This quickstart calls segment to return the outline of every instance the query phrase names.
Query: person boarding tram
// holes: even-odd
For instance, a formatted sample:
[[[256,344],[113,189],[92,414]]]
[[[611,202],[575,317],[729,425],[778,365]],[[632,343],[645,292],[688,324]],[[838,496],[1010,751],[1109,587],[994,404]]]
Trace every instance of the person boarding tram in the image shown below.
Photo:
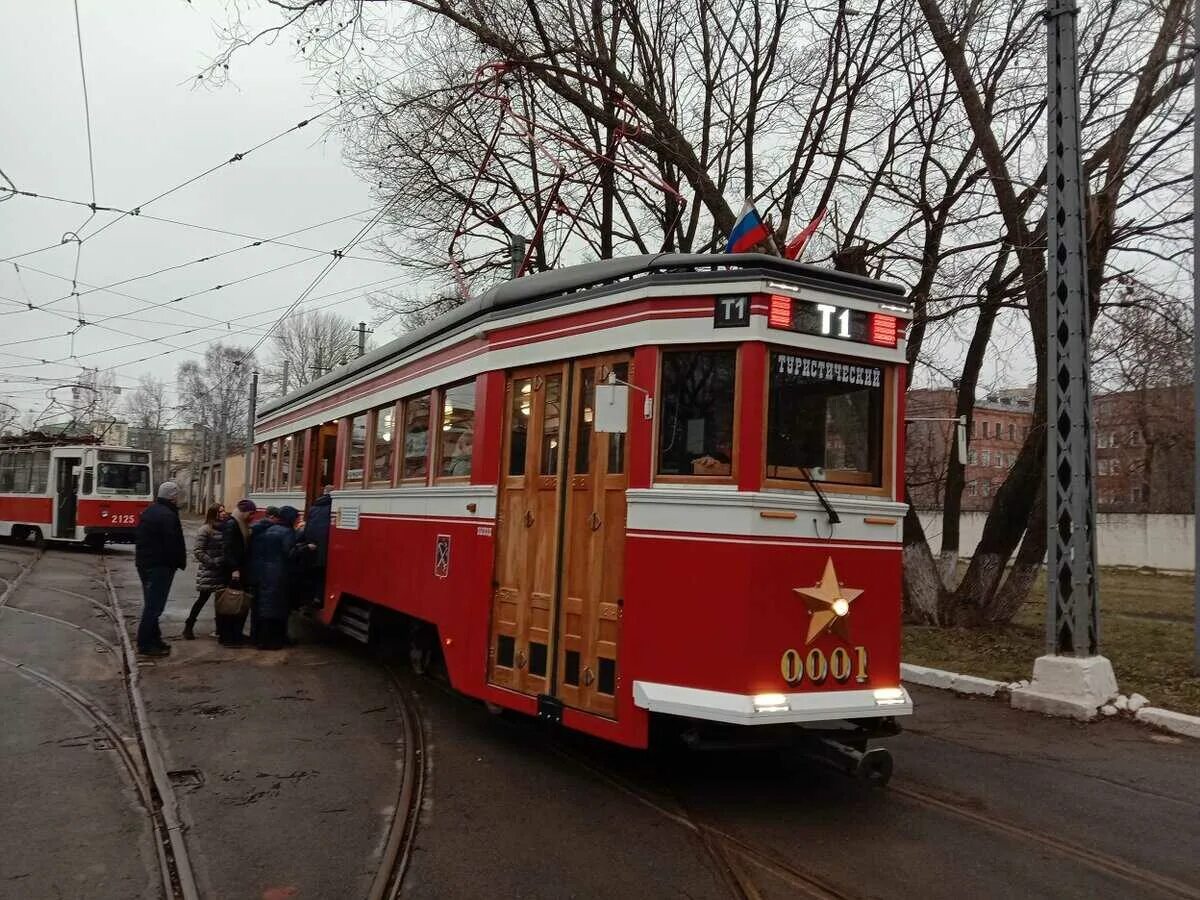
[[[224,505],[214,503],[207,511],[204,524],[200,528],[194,542],[193,555],[198,564],[196,583],[199,592],[186,620],[182,636],[187,640],[194,640],[194,626],[209,597],[226,586],[223,558],[224,552],[224,538],[223,527],[227,517]]]

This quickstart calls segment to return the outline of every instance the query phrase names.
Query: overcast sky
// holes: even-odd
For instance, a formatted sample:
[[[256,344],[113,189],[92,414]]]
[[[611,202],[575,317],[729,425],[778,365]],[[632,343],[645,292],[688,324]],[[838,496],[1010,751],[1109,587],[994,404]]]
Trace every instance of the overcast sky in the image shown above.
[[[84,321],[122,317],[83,327],[71,343],[77,304],[70,296],[77,246],[73,241],[36,254],[8,258],[55,243],[81,226],[91,213],[85,208],[20,196],[0,203],[0,321],[0,397],[24,410],[45,408],[47,383],[20,380],[32,378],[74,380],[83,365],[112,370],[127,389],[145,372],[173,382],[176,366],[218,339],[251,346],[323,268],[329,256],[305,259],[344,244],[372,214],[368,186],[343,164],[339,142],[315,122],[143,209],[146,214],[258,237],[270,237],[347,215],[352,217],[284,239],[312,250],[264,245],[112,288],[134,298],[97,290],[80,297]],[[322,107],[312,98],[304,68],[283,45],[257,45],[236,57],[235,83],[218,90],[194,89],[191,82],[218,46],[213,24],[224,20],[223,6],[213,0],[79,0],[98,204],[129,209],[294,125]],[[5,26],[0,34],[0,168],[19,189],[83,202],[91,199],[86,121],[72,0],[3,1]],[[130,215],[78,247],[80,292],[246,245],[248,240]],[[314,297],[409,274],[404,268],[375,260],[344,259],[314,293]],[[355,321],[370,317],[362,291],[350,291],[308,305],[335,309]],[[291,263],[296,264],[228,288],[150,310],[151,305]],[[101,212],[80,232],[86,235],[117,217]],[[65,297],[47,309],[21,310],[22,303],[41,306]],[[359,246],[354,255],[373,258],[370,246]]]

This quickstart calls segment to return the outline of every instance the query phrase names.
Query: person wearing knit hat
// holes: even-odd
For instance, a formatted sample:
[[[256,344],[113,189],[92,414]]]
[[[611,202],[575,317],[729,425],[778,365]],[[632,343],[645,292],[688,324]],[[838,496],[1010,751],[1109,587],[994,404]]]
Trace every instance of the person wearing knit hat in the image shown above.
[[[161,484],[157,492],[157,500],[140,513],[135,540],[135,563],[143,589],[143,609],[137,632],[137,647],[140,654],[151,656],[167,656],[171,650],[162,637],[159,621],[168,599],[175,572],[186,569],[186,547],[177,506],[180,490],[174,482],[166,481]]]

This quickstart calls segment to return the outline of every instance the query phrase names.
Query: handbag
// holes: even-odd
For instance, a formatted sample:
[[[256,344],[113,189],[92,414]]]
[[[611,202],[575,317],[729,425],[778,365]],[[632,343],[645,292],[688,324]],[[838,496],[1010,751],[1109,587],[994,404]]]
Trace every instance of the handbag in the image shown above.
[[[245,591],[239,587],[229,586],[217,593],[215,600],[215,610],[218,615],[229,616],[242,616],[249,608],[249,598]]]

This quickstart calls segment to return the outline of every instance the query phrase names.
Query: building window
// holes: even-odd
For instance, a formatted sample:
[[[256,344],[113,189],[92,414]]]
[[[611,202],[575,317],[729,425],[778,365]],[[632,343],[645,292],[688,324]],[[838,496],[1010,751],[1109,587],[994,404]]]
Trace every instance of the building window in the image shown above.
[[[470,476],[473,446],[475,394],[475,383],[471,381],[447,388],[442,392],[442,421],[440,435],[440,457],[438,475],[446,477],[465,477]]]
[[[967,483],[967,492],[969,496],[974,497],[978,496],[978,486],[976,481],[973,480]]]
[[[1104,476],[1108,474],[1108,459],[1101,459],[1097,461],[1097,470],[1099,475]]]
[[[976,449],[968,449],[968,465],[973,466],[977,464],[978,455]]]
[[[347,453],[343,487],[362,487],[364,476],[368,415],[364,413],[351,418],[350,425],[349,444]]]
[[[986,498],[990,496],[991,492],[991,481],[984,479],[981,484],[981,488],[982,496]]]
[[[981,465],[984,467],[991,467],[991,453],[990,449],[983,449],[981,455]]]
[[[734,456],[733,438],[736,368],[736,351],[732,349],[665,351],[662,356],[658,466],[658,474],[668,476],[731,476]]]
[[[1098,433],[1096,441],[1098,449],[1108,449],[1107,437],[1106,433]]]
[[[404,480],[422,480],[426,478],[429,440],[430,393],[406,401],[405,408],[404,457],[401,475]]]
[[[395,441],[396,405],[388,405],[375,410],[373,418],[374,422],[372,446],[372,461],[370,479],[372,483],[390,484],[392,480]]]
[[[1008,440],[1015,443],[1016,437],[1016,424],[1010,423],[1008,427]]]

